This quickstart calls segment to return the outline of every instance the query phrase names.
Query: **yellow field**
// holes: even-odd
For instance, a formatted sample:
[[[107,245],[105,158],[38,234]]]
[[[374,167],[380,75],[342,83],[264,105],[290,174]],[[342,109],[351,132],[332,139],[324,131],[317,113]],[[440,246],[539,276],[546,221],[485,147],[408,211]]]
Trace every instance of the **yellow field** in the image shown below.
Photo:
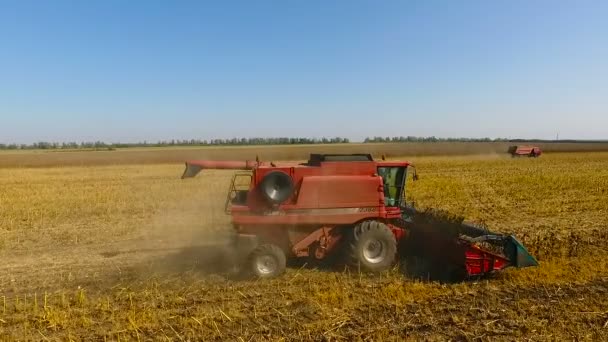
[[[0,151],[0,167],[16,167],[78,166],[107,165],[181,163],[188,159],[253,160],[258,156],[265,160],[306,160],[310,153],[370,153],[377,156],[384,154],[388,157],[403,156],[488,155],[502,156],[507,155],[508,147],[514,144],[503,142],[438,142],[432,143],[408,142],[406,143],[366,143],[299,145],[230,146],[180,147],[150,148],[128,148],[111,151],[61,150],[10,150]],[[559,142],[533,144],[548,152],[608,152],[608,142],[580,143]]]
[[[195,179],[181,180],[182,162],[165,163],[176,156],[170,155],[136,165],[68,166],[24,168],[3,159],[0,174],[0,336],[14,339],[171,340],[227,340],[234,341],[295,339],[330,340],[463,340],[565,339],[602,340],[608,334],[608,152],[569,153],[548,153],[537,159],[513,159],[503,154],[453,157],[412,157],[421,179],[408,185],[408,200],[414,200],[418,208],[441,208],[488,226],[492,230],[515,233],[542,263],[538,268],[510,270],[493,279],[449,285],[413,282],[403,277],[397,269],[377,277],[346,272],[292,268],[280,279],[255,282],[231,280],[216,273],[225,252],[218,245],[225,239],[229,218],[222,212],[231,172],[205,171]]]

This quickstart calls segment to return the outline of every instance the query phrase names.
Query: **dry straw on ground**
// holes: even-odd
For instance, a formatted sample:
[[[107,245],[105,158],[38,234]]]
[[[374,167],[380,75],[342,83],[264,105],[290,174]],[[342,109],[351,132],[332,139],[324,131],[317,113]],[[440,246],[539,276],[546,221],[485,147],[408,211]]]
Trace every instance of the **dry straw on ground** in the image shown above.
[[[538,159],[514,159],[501,155],[466,157],[412,157],[418,168],[420,180],[408,186],[409,199],[421,208],[439,208],[502,232],[515,233],[542,262],[539,268],[512,270],[490,280],[449,285],[418,283],[404,278],[396,269],[376,277],[364,276],[340,270],[315,270],[293,267],[280,279],[258,282],[235,281],[224,277],[219,266],[224,260],[222,244],[229,221],[222,211],[231,172],[209,171],[192,180],[181,180],[182,163],[166,164],[27,168],[11,167],[0,169],[0,331],[0,336],[20,340],[229,340],[234,341],[295,339],[320,340],[565,340],[601,340],[608,336],[608,220],[608,153],[549,153]]]

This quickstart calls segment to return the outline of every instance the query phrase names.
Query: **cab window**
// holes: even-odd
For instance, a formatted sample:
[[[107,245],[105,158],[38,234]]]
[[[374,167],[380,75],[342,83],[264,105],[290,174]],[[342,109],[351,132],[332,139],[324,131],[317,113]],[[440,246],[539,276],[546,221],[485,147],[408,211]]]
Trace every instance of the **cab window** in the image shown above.
[[[403,191],[403,187],[405,172],[405,167],[378,167],[378,174],[383,178],[384,188],[385,202],[387,206],[397,206],[400,204]]]

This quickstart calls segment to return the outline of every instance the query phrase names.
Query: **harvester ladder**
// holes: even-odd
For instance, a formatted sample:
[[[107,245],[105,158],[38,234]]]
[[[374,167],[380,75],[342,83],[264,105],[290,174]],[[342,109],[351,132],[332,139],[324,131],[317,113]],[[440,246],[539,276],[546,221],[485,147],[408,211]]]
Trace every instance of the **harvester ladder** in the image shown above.
[[[225,214],[231,214],[231,203],[236,197],[240,191],[248,191],[251,183],[252,178],[252,174],[249,172],[238,172],[233,175],[232,179],[225,204]],[[237,181],[238,178],[244,181]]]

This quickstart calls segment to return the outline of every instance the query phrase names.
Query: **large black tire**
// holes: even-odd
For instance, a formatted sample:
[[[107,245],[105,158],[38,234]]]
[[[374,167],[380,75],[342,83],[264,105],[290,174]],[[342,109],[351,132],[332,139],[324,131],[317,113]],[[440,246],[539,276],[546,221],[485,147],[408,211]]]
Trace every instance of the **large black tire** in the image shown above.
[[[378,221],[365,221],[358,224],[349,232],[348,241],[346,248],[346,263],[350,266],[366,273],[376,273],[384,271],[388,269],[394,264],[397,252],[397,243],[394,235],[387,225]]]
[[[247,266],[246,271],[252,278],[265,279],[277,277],[284,273],[286,266],[286,256],[283,250],[279,247],[273,244],[265,244],[259,246],[252,251],[247,259],[246,267]]]

